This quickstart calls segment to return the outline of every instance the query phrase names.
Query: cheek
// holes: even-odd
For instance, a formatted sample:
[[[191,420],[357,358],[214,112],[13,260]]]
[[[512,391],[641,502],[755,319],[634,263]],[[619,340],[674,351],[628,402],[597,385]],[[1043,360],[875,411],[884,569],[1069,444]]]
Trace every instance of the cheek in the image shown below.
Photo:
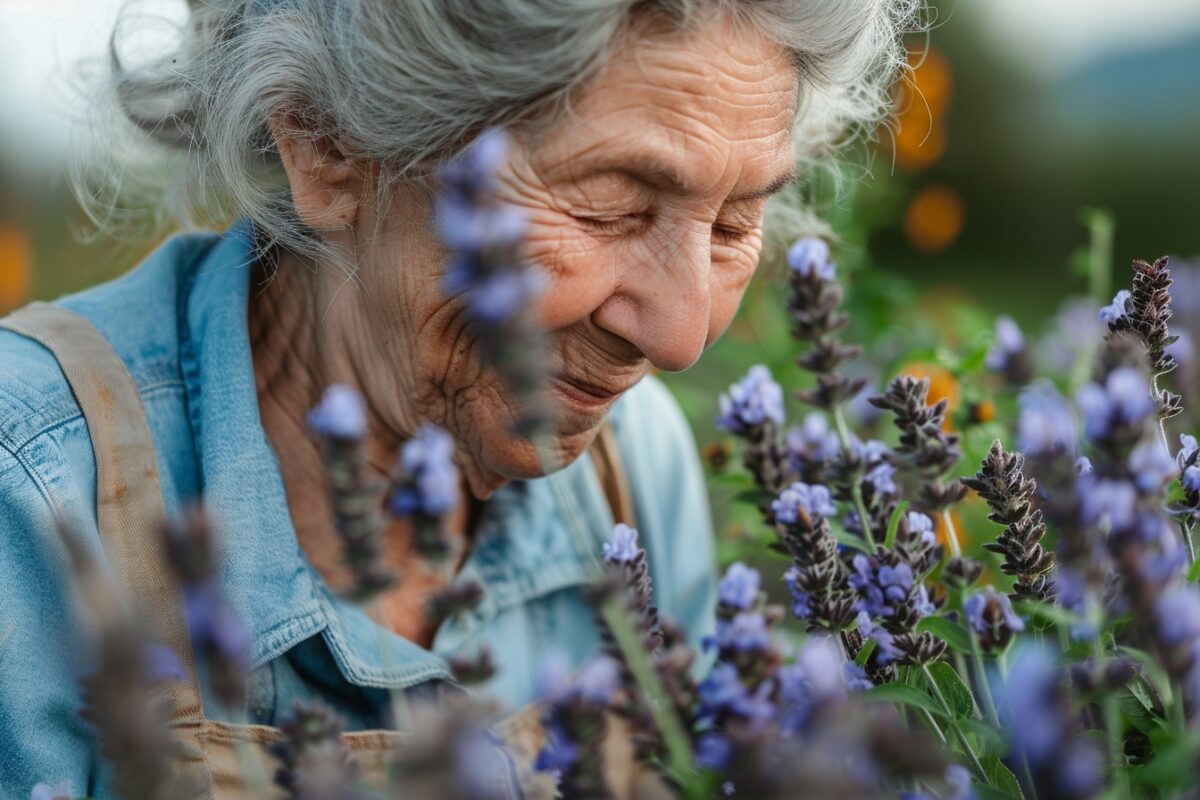
[[[618,254],[582,231],[566,215],[550,212],[540,212],[530,216],[525,244],[526,256],[538,264],[546,274],[547,284],[538,305],[540,322],[549,330],[566,328],[589,317],[614,291],[618,274]]]

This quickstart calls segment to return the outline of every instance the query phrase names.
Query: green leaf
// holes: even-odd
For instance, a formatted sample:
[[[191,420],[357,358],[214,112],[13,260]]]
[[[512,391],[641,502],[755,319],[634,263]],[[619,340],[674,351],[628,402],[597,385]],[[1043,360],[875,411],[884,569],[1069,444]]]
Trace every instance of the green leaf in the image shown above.
[[[1121,694],[1119,701],[1119,708],[1122,714],[1135,729],[1149,736],[1165,730],[1166,726],[1165,722],[1159,717],[1132,692]]]
[[[1011,796],[1019,798],[1023,796],[1020,785],[1012,771],[997,757],[991,757],[982,761],[986,775],[990,784]]]
[[[944,662],[937,662],[928,665],[927,669],[956,716],[967,718],[971,716],[975,706],[971,692],[956,671],[948,664]]]
[[[953,649],[969,655],[973,653],[970,633],[963,626],[944,617],[934,616],[929,616],[921,619],[916,626],[916,630],[930,632],[942,640]]]
[[[756,487],[738,491],[730,500],[730,502],[744,503],[753,506],[757,508],[767,501],[771,499],[770,493],[763,489]]]
[[[974,719],[963,719],[958,723],[963,730],[973,735],[978,743],[978,754],[982,757],[987,756],[999,758],[1008,752],[1008,742],[1003,733],[997,730],[987,723]]]
[[[1195,583],[1200,577],[1200,558],[1198,558],[1191,566],[1187,574],[1187,581],[1190,583]]]
[[[755,485],[752,477],[749,472],[742,470],[732,470],[708,476],[708,484],[713,487],[730,487],[740,489],[744,489],[752,487]]]
[[[863,693],[864,697],[870,702],[886,702],[921,709],[940,717],[946,716],[934,699],[923,692],[912,687],[897,683],[889,683],[876,686]]]
[[[876,648],[876,642],[872,639],[867,639],[855,658],[855,663],[861,666],[865,665],[871,654]]]
[[[976,784],[972,787],[979,800],[1014,800],[1022,795],[1015,795],[990,786]]]
[[[884,547],[890,549],[893,545],[900,522],[909,505],[908,501],[901,500],[897,505],[890,516],[884,543]]]
[[[1069,627],[1081,625],[1083,621],[1082,617],[1055,604],[1028,600],[1021,600],[1013,604],[1018,614],[1029,619],[1039,619],[1055,624]]]
[[[873,552],[866,544],[863,540],[856,535],[842,531],[838,531],[835,535],[836,540],[841,544],[869,555]]]

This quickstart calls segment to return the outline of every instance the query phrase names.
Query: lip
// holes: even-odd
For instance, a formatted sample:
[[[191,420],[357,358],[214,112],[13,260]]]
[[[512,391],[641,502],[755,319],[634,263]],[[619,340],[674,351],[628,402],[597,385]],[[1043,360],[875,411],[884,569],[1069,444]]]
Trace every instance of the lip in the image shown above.
[[[600,410],[610,406],[625,390],[616,391],[577,380],[558,374],[553,377],[550,382],[552,386],[557,392],[574,405],[581,407],[590,411]]]

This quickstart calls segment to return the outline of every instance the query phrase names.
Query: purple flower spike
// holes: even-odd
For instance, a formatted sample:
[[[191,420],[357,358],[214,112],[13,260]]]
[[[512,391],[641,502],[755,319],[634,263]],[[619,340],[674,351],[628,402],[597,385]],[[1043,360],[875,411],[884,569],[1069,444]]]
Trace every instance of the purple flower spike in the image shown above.
[[[804,277],[814,276],[825,281],[832,281],[836,279],[836,265],[831,259],[829,246],[823,240],[813,237],[806,237],[798,240],[789,247],[786,259],[790,268]]]
[[[1128,304],[1132,296],[1130,290],[1120,290],[1114,297],[1110,305],[1101,308],[1099,312],[1099,318],[1102,322],[1111,323],[1124,316],[1128,313]]]
[[[1178,475],[1178,468],[1175,460],[1169,456],[1158,441],[1147,441],[1136,447],[1129,457],[1129,469],[1134,478],[1138,488],[1142,492],[1148,494],[1160,491],[1164,486]]]
[[[611,540],[601,546],[604,560],[614,563],[629,563],[637,559],[643,551],[638,545],[638,534],[637,530],[623,523],[617,523],[614,528]]]
[[[45,783],[39,783],[34,786],[30,796],[30,800],[72,800],[73,794],[71,788],[71,781],[65,780],[53,787]]]
[[[989,369],[996,371],[1004,371],[1010,359],[1024,351],[1026,343],[1023,335],[1015,320],[1005,314],[996,319],[995,328],[995,343],[986,355],[985,364]]]
[[[797,522],[799,510],[803,510],[809,517],[818,516],[827,517],[836,515],[837,509],[833,502],[829,489],[820,485],[796,482],[784,490],[777,499],[771,502],[771,510],[776,520],[785,524],[791,524]]]
[[[454,440],[446,431],[434,425],[426,424],[419,429],[414,437],[404,444],[401,450],[399,465],[401,476],[396,485],[391,504],[393,514],[399,517],[422,515],[429,517],[441,517],[454,509],[459,503],[459,472],[453,461]]]
[[[307,414],[308,426],[318,435],[347,440],[360,440],[366,433],[366,405],[362,395],[356,390],[344,384],[333,384],[325,389],[320,403]]]
[[[1018,420],[1018,449],[1027,456],[1044,455],[1060,452],[1074,452],[1076,445],[1076,425],[1074,417],[1066,401],[1052,384],[1039,381],[1020,394],[1020,410]]]
[[[785,419],[783,390],[773,379],[768,368],[762,365],[754,365],[746,376],[730,387],[728,391],[719,397],[719,414],[716,420],[717,427],[738,434],[746,433],[769,421],[781,426]]]
[[[1150,386],[1140,371],[1131,367],[1120,367],[1110,372],[1103,387],[1093,383],[1083,387],[1075,398],[1084,418],[1084,433],[1091,441],[1101,440],[1111,435],[1116,427],[1135,426],[1156,410],[1156,405],[1150,393]]]
[[[718,594],[721,603],[742,610],[751,610],[757,602],[760,591],[761,577],[757,570],[747,567],[741,562],[734,562],[726,571],[718,586]]]

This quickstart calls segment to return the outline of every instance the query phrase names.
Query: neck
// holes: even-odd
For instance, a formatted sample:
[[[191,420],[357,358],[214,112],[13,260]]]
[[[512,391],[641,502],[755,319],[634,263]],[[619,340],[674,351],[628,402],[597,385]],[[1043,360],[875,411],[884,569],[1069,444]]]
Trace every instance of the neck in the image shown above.
[[[263,271],[256,268],[248,311],[248,327],[261,421],[268,439],[277,454],[297,540],[311,563],[333,589],[345,588],[350,576],[342,562],[342,542],[336,530],[318,443],[307,429],[306,413],[317,404],[324,389],[335,382],[354,386],[367,397],[368,425],[363,447],[370,477],[385,486],[406,435],[397,426],[387,424],[371,405],[369,394],[359,380],[335,310],[323,315],[319,310],[331,308],[322,300],[318,279],[302,265],[284,255],[275,278],[267,281]],[[419,642],[432,636],[432,632],[420,630],[424,595],[437,589],[438,583],[407,583],[385,600],[392,628]],[[386,527],[385,559],[395,568],[412,575],[411,528],[394,522]],[[449,536],[464,544],[472,508],[466,505],[448,521]],[[381,494],[378,500],[381,506],[387,499]]]

